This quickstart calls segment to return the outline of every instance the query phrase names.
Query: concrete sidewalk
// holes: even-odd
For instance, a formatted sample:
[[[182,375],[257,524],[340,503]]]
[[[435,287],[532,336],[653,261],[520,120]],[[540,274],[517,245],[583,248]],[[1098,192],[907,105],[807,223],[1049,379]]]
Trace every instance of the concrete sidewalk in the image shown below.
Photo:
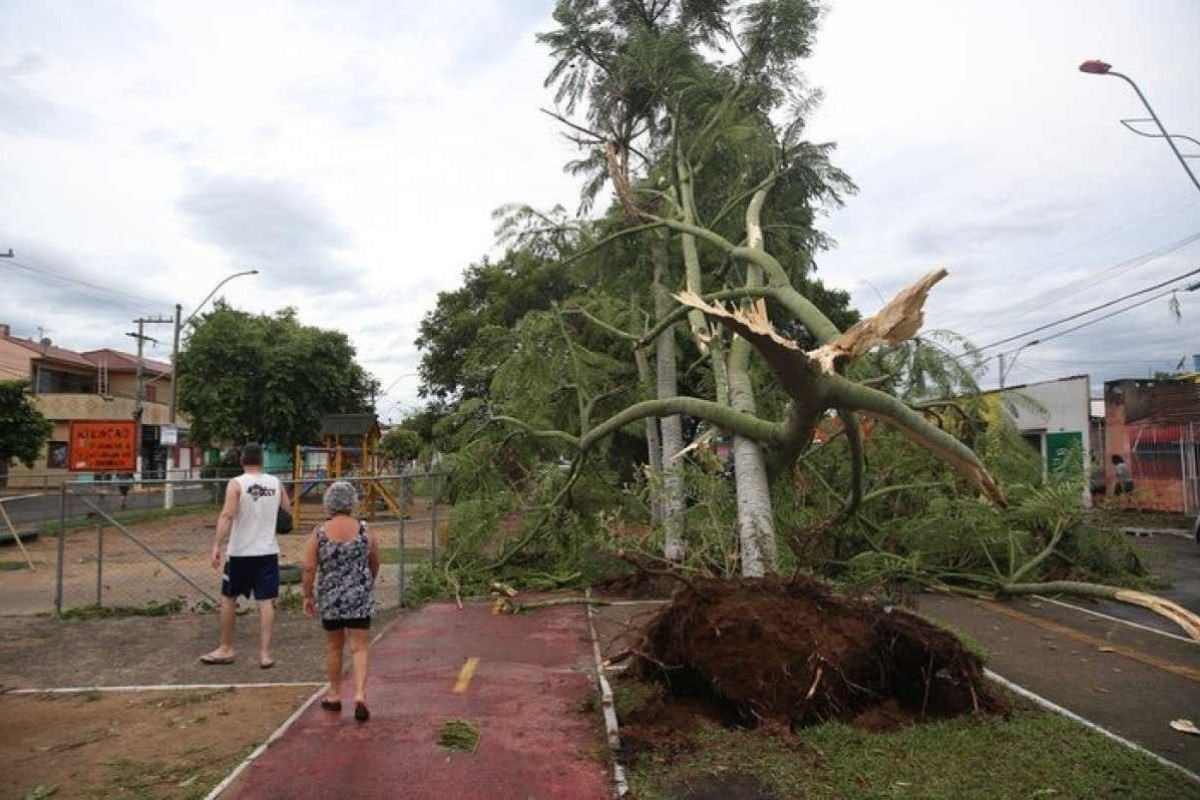
[[[314,705],[221,796],[231,798],[427,798],[563,799],[599,800],[610,796],[606,751],[599,717],[589,702],[594,693],[593,665],[585,611],[577,606],[546,609],[525,617],[493,616],[488,604],[468,604],[462,611],[452,604],[431,604],[400,619],[373,648],[368,697],[372,718],[365,725],[353,722],[353,703],[345,703],[341,716]],[[442,725],[453,718],[471,721],[480,731],[479,749],[473,754],[447,751],[436,743]],[[463,666],[479,658],[473,677]]]
[[[999,674],[1057,704],[1196,773],[1200,773],[1200,738],[1173,731],[1168,723],[1182,717],[1200,724],[1200,646],[1048,603],[1025,600],[1001,604],[956,597],[923,596],[918,611],[978,640],[990,653],[988,666]]]

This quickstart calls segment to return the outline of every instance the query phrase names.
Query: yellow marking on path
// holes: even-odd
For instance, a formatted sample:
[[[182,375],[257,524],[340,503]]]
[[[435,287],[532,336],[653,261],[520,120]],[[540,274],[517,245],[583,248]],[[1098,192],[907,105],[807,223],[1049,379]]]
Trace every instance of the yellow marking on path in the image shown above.
[[[452,692],[461,694],[466,692],[469,684],[475,673],[480,660],[480,657],[472,657],[467,659],[460,672]]]
[[[1106,652],[1111,652],[1193,682],[1200,683],[1200,670],[1130,647],[1111,643],[1065,625],[1023,612],[999,603],[980,601],[980,605],[992,611],[1089,645]]]

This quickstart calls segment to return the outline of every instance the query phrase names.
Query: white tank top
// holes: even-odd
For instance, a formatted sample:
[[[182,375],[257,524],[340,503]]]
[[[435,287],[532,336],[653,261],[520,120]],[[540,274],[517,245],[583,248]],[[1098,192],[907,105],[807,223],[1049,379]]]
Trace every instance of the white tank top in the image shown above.
[[[233,479],[241,488],[237,513],[234,518],[227,554],[232,557],[270,555],[280,553],[276,534],[276,524],[280,500],[281,484],[276,477],[265,474],[244,474]]]

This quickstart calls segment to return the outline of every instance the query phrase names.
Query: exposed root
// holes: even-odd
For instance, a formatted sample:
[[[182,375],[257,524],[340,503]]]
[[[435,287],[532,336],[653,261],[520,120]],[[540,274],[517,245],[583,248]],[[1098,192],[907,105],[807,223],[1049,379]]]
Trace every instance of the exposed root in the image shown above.
[[[753,726],[764,720],[801,727],[832,719],[853,720],[864,712],[888,703],[892,714],[918,720],[1006,710],[1005,700],[986,682],[981,663],[953,635],[903,611],[864,600],[835,595],[826,585],[810,580],[787,581],[765,578],[722,581],[697,579],[701,592],[681,590],[648,625],[644,641],[619,656],[637,656],[633,669],[644,677],[661,681],[673,697],[699,698],[720,714]]]

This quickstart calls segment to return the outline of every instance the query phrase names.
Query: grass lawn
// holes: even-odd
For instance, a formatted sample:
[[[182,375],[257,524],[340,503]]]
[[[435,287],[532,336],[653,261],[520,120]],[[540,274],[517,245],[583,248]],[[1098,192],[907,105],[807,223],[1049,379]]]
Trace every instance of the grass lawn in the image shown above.
[[[1157,800],[1200,797],[1200,787],[1178,773],[1059,716],[1038,710],[1020,709],[1011,718],[965,719],[916,726],[889,733],[869,733],[836,722],[808,729],[795,736],[725,728],[714,722],[699,719],[690,742],[669,752],[643,751],[633,756],[628,775],[631,788],[638,800],[727,797],[731,800],[768,800],[788,798],[912,798],[947,800],[1021,798],[1111,798]]]
[[[430,559],[430,550],[422,548],[414,548],[410,547],[404,549],[404,557],[406,563],[411,563],[427,561]],[[393,547],[384,547],[380,549],[380,555],[381,563],[387,565],[400,564],[400,549]]]
[[[209,504],[199,504],[195,505],[179,506],[171,509],[148,509],[107,511],[111,517],[124,525],[131,525],[191,516],[210,516],[215,517],[220,510],[220,506]],[[93,528],[98,524],[109,524],[98,515],[89,517],[79,517],[66,520],[66,530],[71,531],[89,528]],[[41,535],[56,537],[60,529],[59,521],[55,520],[43,523],[39,529]]]

